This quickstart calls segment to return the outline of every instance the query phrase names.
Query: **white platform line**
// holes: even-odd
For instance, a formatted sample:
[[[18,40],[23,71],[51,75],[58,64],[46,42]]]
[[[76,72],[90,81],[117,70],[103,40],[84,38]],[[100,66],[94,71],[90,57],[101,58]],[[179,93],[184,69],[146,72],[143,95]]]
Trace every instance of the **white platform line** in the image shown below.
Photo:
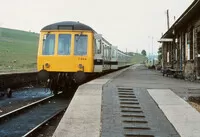
[[[174,93],[174,92],[169,89],[148,89],[148,91],[149,93],[158,105],[159,107],[163,112],[167,118],[172,124],[180,135],[182,137],[200,137],[200,113],[185,101]]]

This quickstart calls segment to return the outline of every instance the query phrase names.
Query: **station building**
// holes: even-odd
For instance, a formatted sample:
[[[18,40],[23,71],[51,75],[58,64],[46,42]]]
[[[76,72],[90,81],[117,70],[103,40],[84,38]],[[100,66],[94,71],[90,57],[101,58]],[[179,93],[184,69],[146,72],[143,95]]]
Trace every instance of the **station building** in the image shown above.
[[[173,71],[181,72],[181,74],[185,79],[198,80],[200,79],[200,0],[194,0],[193,2],[185,11],[175,22],[167,32],[161,37],[162,47],[162,68],[164,69],[169,68],[175,70]]]

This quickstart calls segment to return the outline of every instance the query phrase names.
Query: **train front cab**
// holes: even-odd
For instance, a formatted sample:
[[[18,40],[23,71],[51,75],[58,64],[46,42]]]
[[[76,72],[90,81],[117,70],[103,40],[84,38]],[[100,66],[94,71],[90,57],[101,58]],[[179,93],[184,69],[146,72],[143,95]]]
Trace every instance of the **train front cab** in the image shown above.
[[[77,79],[77,72],[79,76],[80,74],[84,75],[86,73],[90,73],[94,71],[93,64],[93,33],[89,31],[64,31],[60,30],[58,31],[54,30],[56,31],[41,31],[41,33],[39,43],[37,62],[37,65],[38,71],[46,70],[51,75],[56,75],[59,73],[65,73],[68,75],[72,75],[72,77],[76,77]]]

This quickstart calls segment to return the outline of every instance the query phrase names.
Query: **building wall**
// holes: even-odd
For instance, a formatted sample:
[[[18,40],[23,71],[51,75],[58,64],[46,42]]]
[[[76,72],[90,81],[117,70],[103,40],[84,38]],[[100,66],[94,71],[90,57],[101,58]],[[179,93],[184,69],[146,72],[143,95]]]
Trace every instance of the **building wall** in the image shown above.
[[[170,66],[177,70],[182,70],[183,72],[183,76],[187,79],[192,79],[192,80],[200,78],[200,14],[199,17],[197,16],[187,24],[178,29],[175,30],[175,35],[172,37],[175,41],[172,43],[163,43],[163,56],[165,59],[163,63],[165,67],[168,66]],[[169,51],[169,60],[167,63],[167,55]],[[199,40],[198,38],[199,36]],[[199,54],[199,58],[198,56]]]
[[[194,66],[194,63],[192,62],[187,62],[185,65],[184,72],[184,76],[186,79],[195,80]]]

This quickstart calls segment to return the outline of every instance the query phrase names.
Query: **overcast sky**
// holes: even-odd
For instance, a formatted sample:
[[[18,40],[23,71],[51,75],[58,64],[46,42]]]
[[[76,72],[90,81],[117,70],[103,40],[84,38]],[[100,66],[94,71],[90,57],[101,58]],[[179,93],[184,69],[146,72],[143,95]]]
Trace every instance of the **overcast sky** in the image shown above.
[[[170,26],[174,21],[174,15],[177,19],[194,0],[0,0],[0,27],[4,27],[23,30],[27,31],[30,30],[35,32],[39,32],[41,28],[49,24],[62,21],[79,21],[92,27],[112,44],[118,46],[122,50],[134,51],[134,52],[138,49],[139,53],[143,49],[152,52],[152,36],[153,38],[154,49],[153,47],[154,52],[157,52],[157,49],[160,44],[156,41],[161,37],[161,33],[165,33],[167,27],[166,14],[166,10],[169,9],[170,19]]]

